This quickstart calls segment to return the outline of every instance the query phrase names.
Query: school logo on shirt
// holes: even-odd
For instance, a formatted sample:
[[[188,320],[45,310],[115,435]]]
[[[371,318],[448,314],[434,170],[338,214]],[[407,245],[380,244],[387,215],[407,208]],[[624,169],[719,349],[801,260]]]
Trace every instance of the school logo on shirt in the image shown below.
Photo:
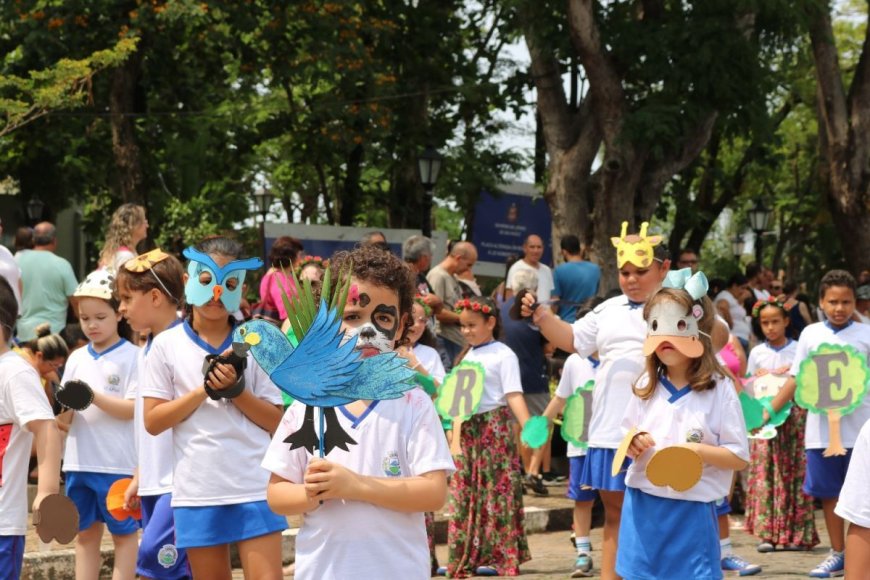
[[[701,443],[704,437],[702,429],[697,428],[693,428],[688,431],[686,435],[686,441],[693,443]]]
[[[120,385],[121,379],[119,375],[115,374],[112,374],[107,377],[107,382],[106,391],[116,393],[120,393]]]
[[[397,452],[392,451],[384,457],[382,464],[383,470],[386,476],[391,477],[398,477],[402,475],[402,471]]]
[[[167,544],[162,546],[157,555],[158,563],[163,567],[168,569],[174,566],[178,559],[178,551],[175,545]]]

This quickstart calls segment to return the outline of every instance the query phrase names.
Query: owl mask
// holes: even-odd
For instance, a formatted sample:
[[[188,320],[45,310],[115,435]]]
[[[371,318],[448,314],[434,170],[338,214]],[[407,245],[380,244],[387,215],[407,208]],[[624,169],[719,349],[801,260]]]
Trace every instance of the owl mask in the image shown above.
[[[220,300],[229,312],[236,312],[240,307],[243,284],[246,271],[259,269],[264,263],[258,258],[250,258],[242,260],[234,260],[221,267],[207,254],[197,250],[193,247],[189,247],[183,251],[183,255],[190,260],[187,267],[188,279],[185,286],[185,296],[188,303],[195,306],[202,306],[212,300]]]

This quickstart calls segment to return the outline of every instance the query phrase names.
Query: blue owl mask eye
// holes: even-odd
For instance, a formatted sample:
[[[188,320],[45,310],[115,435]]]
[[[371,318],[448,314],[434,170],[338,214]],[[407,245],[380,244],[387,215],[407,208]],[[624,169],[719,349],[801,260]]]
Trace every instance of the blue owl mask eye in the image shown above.
[[[228,312],[236,312],[240,306],[243,283],[247,271],[259,269],[264,263],[258,258],[250,258],[242,260],[235,260],[221,267],[207,254],[199,251],[191,246],[184,250],[183,255],[190,260],[187,268],[188,280],[185,286],[185,295],[188,303],[195,306],[201,306],[213,299],[219,299],[224,305]]]

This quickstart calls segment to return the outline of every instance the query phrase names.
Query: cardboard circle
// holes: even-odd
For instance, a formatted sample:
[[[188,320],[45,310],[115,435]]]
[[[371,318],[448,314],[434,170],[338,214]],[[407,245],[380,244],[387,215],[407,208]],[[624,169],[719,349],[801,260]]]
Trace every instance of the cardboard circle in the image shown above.
[[[106,505],[109,512],[115,519],[122,521],[128,518],[141,519],[141,508],[129,511],[124,508],[124,495],[132,482],[132,478],[123,478],[114,482],[110,487],[106,497]]]
[[[611,468],[611,475],[615,478],[621,470],[629,448],[633,439],[638,432],[637,428],[633,426],[626,434],[616,451]]]
[[[71,380],[58,388],[55,394],[56,400],[61,403],[64,407],[78,411],[83,411],[88,408],[93,401],[94,397],[93,391],[89,385],[83,381],[77,380]]]
[[[670,446],[657,451],[650,460],[646,468],[646,475],[650,482],[658,486],[668,486],[677,491],[685,491],[692,488],[701,479],[703,468],[703,462],[699,454],[687,447],[679,446]]]
[[[48,543],[54,540],[62,544],[67,544],[73,541],[78,532],[79,516],[76,506],[68,497],[60,494],[52,494],[45,497],[33,514],[33,521],[37,534],[44,543]]]

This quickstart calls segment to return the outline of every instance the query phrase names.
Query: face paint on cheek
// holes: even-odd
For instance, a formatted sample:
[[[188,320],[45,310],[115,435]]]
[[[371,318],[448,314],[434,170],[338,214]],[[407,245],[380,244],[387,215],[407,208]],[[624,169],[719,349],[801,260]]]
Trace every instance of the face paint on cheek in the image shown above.
[[[373,320],[373,325],[390,340],[394,340],[397,330],[399,321],[397,313],[397,308],[393,306],[388,306],[381,304],[374,309],[372,318]],[[381,326],[377,320],[378,314],[382,313],[387,314],[391,316],[393,320],[392,325],[388,327]]]
[[[366,349],[373,349],[381,353],[393,351],[393,339],[388,337],[372,323],[366,323],[358,327],[347,329],[341,343],[343,344],[356,337],[356,342],[355,349],[359,351]]]
[[[359,296],[359,305],[362,309],[366,307],[370,304],[371,300],[367,293],[360,293]]]

